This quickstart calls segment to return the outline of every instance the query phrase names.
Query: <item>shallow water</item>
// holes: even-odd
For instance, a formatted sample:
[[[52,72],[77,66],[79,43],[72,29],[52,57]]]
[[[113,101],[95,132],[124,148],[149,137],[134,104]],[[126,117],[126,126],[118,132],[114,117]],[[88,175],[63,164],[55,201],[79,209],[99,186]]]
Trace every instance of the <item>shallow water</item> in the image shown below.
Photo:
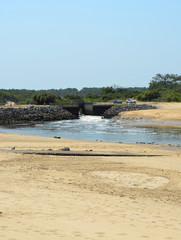
[[[49,122],[39,123],[27,125],[0,126],[0,132],[30,135],[45,136],[51,137],[58,136],[65,138],[73,139],[92,140],[104,141],[115,142],[125,142],[129,143],[142,142],[152,143],[153,142],[158,143],[162,143],[181,144],[181,129],[161,128],[156,128],[136,127],[135,122],[122,119],[103,119],[98,116],[81,116],[80,119],[74,120],[68,120]]]

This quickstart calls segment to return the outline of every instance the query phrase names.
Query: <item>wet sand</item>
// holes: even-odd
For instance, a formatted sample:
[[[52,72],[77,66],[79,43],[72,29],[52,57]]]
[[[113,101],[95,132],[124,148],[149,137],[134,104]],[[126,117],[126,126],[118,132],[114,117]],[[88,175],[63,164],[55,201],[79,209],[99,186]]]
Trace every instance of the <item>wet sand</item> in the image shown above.
[[[177,128],[181,128],[181,103],[175,103],[171,102],[173,103],[147,103],[150,104],[154,105],[158,108],[157,109],[143,110],[135,111],[123,112],[119,114],[117,118],[121,117],[119,118],[129,119],[133,121],[140,120],[144,122],[142,122],[137,124],[137,126],[148,127],[164,127]]]
[[[93,240],[134,240],[146,239],[157,240],[180,240],[181,230],[181,147],[174,148],[168,145],[132,144],[84,141],[6,134],[0,134],[0,213],[0,239],[13,240],[23,239],[30,240],[34,239],[57,240],[61,239],[66,240],[82,239]],[[52,152],[65,147],[69,147],[73,151],[111,152],[125,152],[134,154],[161,155],[150,157],[121,156],[117,157],[113,156],[78,156],[28,155],[13,152],[17,150],[35,150],[44,151],[48,149]]]

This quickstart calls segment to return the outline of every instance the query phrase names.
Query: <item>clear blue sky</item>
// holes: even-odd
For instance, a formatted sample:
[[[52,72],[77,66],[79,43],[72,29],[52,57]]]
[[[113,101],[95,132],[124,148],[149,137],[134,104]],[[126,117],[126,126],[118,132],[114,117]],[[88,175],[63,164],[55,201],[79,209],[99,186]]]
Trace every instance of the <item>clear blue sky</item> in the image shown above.
[[[7,1],[0,0],[0,88],[35,89],[42,89],[75,87],[79,89],[86,87],[99,87],[117,85],[122,87],[143,86],[148,86],[151,79],[156,73],[168,73],[181,74],[181,0],[50,0],[5,0]]]

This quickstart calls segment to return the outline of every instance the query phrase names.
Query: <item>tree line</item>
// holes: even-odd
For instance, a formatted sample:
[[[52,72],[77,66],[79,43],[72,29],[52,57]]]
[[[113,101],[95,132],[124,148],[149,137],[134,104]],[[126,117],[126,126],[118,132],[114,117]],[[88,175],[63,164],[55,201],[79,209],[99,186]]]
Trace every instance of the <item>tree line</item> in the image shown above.
[[[164,74],[166,75],[160,74],[156,74],[152,79],[149,85],[148,91],[145,91],[145,92],[138,95],[137,98],[138,100],[145,101],[150,101],[154,100],[161,101],[165,101],[172,102],[170,101],[179,102],[181,101],[181,77],[180,75],[172,74]]]
[[[143,87],[143,88],[134,87],[130,88],[125,88],[114,86],[115,87],[91,88],[84,88],[80,90],[74,88],[60,89],[38,90],[15,89],[11,89],[7,90],[3,89],[0,90],[0,103],[3,104],[7,103],[7,101],[11,101],[20,104],[27,104],[31,103],[36,104],[46,104],[64,102],[69,102],[74,101],[77,99],[82,99],[85,101],[106,101],[115,99],[119,99],[134,98],[140,101],[172,101],[181,102],[181,76],[174,74],[156,74],[152,79],[149,84],[148,88]]]

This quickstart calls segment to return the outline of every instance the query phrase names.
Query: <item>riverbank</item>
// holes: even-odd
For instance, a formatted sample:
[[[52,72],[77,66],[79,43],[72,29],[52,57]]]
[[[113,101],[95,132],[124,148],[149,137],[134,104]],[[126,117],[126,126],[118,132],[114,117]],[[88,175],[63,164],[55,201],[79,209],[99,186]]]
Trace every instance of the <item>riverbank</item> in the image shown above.
[[[154,239],[161,240],[170,239],[179,240],[181,233],[181,212],[180,208],[181,190],[180,178],[181,174],[181,148],[164,144],[130,144],[63,139],[7,134],[0,134],[0,192],[1,196],[0,203],[0,239],[11,239],[15,240],[24,239],[62,239],[66,240],[83,239],[92,239],[96,240],[105,239],[119,240],[123,238],[127,240]],[[71,156],[31,155],[13,152],[17,150],[23,150],[27,149],[52,152],[66,147],[70,148],[70,151],[110,152],[124,152],[143,155],[158,155],[151,157],[145,156],[111,157],[89,156]],[[7,152],[1,150],[9,150]]]
[[[126,112],[122,112],[115,118],[120,118],[136,120],[145,120],[148,122],[146,123],[137,124],[138,126],[151,127],[166,127],[181,128],[181,103],[148,103],[150,104],[157,107],[157,109],[153,109],[134,111]]]

